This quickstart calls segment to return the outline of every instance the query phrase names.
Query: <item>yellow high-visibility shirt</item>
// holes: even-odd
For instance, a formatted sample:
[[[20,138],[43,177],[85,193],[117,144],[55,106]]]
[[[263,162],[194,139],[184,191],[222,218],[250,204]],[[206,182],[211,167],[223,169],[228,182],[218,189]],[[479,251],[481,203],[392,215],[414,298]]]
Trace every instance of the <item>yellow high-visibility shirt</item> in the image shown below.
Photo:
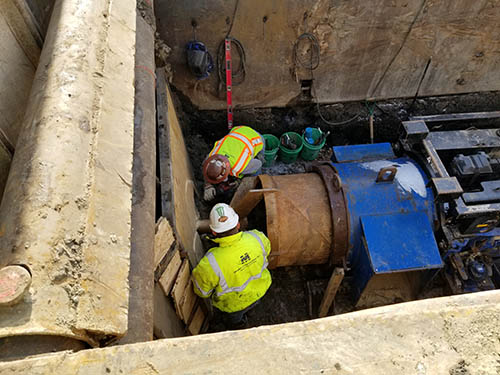
[[[230,131],[225,137],[215,143],[215,144],[209,155],[210,156],[217,154],[228,157],[231,167],[230,175],[237,177],[242,177],[241,174],[250,161],[263,149],[263,139],[256,131],[249,127],[245,126],[237,126]]]
[[[271,275],[267,268],[268,262],[267,258],[271,250],[270,242],[264,234],[256,229],[251,231],[242,232],[226,237],[214,239],[220,245],[209,250],[192,272],[193,287],[196,294],[203,298],[212,298],[213,305],[222,311],[230,313],[243,310],[264,296],[271,284]]]

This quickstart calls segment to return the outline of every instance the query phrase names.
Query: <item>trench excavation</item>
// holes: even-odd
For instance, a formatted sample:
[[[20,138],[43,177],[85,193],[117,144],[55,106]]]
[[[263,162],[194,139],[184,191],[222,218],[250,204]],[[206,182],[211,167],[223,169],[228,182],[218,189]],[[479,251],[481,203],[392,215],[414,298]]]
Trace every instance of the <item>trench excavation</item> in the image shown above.
[[[472,33],[480,16],[486,26],[497,21],[498,8],[457,3],[457,15],[437,3],[381,5],[379,14],[359,11],[369,4],[316,2],[235,2],[235,8],[221,1],[199,7],[193,2],[139,0],[135,2],[60,0],[10,0],[0,3],[0,46],[5,52],[0,75],[4,84],[0,121],[0,373],[6,362],[59,351],[89,353],[135,348],[158,349],[169,339],[195,335],[194,342],[218,339],[202,335],[228,330],[219,311],[193,291],[193,269],[212,246],[206,218],[215,202],[229,203],[239,215],[242,230],[259,229],[270,239],[271,249],[268,259],[273,284],[256,307],[247,313],[246,328],[310,320],[411,301],[500,289],[500,93],[493,67],[498,65],[498,45],[474,38],[494,38],[487,33]],[[246,125],[261,133],[266,144],[265,165],[257,174],[242,178],[234,191],[209,203],[203,199],[204,179],[201,166],[216,141],[228,133],[228,113],[236,125]],[[187,50],[205,58],[205,71],[193,71]],[[444,319],[442,335],[428,346],[438,346],[456,321]],[[139,351],[130,358],[157,370]],[[115,373],[109,353],[101,372]],[[419,43],[449,38],[451,32],[458,36],[453,43]],[[330,324],[334,319],[304,323],[305,328]],[[438,316],[455,311],[444,301]],[[227,62],[226,48],[234,48],[233,61]],[[206,48],[213,51],[213,58],[199,52]],[[337,24],[339,19],[350,19],[353,23]],[[461,330],[454,337],[464,342]]]
[[[261,176],[245,178],[232,199],[225,200],[239,213],[248,229],[259,229],[267,235],[279,255],[271,255],[269,259],[273,283],[260,305],[248,313],[249,327],[318,318],[325,291],[336,266],[346,270],[328,314],[336,314],[389,304],[453,294],[443,274],[426,275],[441,262],[436,245],[433,253],[419,264],[407,265],[408,271],[380,274],[368,280],[360,280],[359,274],[363,265],[345,267],[346,257],[352,246],[361,247],[349,242],[349,215],[356,215],[356,207],[347,207],[346,196],[338,196],[330,186],[336,184],[335,176],[344,164],[339,164],[331,170],[330,161],[336,159],[332,147],[370,143],[369,119],[363,103],[344,103],[341,108],[348,110],[344,117],[351,117],[357,109],[360,118],[349,125],[349,131],[343,126],[332,126],[322,122],[313,106],[302,105],[296,107],[265,110],[254,109],[237,111],[234,117],[246,119],[242,124],[253,126],[262,134],[268,132],[277,136],[291,130],[301,132],[308,126],[319,127],[325,132],[330,131],[330,136],[314,162],[299,159],[291,164],[277,160],[272,166],[262,168]],[[425,115],[444,102],[450,107],[457,106],[493,110],[488,98],[498,97],[498,92],[485,95],[479,106],[474,96],[466,95],[420,100],[417,106],[412,101],[396,100],[380,103],[375,120],[375,143],[389,142],[395,145],[394,154],[405,155],[398,141],[403,131],[402,121],[409,119],[409,108],[412,116]],[[188,124],[183,128],[198,188],[203,189],[203,178],[199,166],[216,140],[228,131],[224,129],[225,113],[213,111],[195,111],[187,98],[181,96],[178,105],[179,116]],[[485,129],[498,127],[497,119],[482,119],[472,122],[448,122],[430,123],[430,128],[436,131],[454,131],[468,129]],[[374,154],[388,152],[375,158],[393,158],[395,165],[405,166],[399,171],[400,175],[422,175],[418,189],[428,185],[427,174],[408,159],[396,160],[392,150],[376,150]],[[346,183],[354,173],[350,184],[354,186],[359,183],[366,185],[363,170],[355,172],[347,166],[340,179]],[[433,206],[431,190],[425,201],[411,203],[417,207],[414,212],[422,212]],[[207,218],[211,206],[201,199],[196,200],[202,219]],[[322,110],[329,116],[338,118],[338,107],[322,106]],[[217,316],[212,322],[210,332],[224,329],[217,321]],[[394,211],[392,205],[399,207],[397,201],[388,204],[378,213]],[[343,218],[345,224],[335,226],[335,219]],[[429,221],[434,226],[433,212],[428,211]],[[358,199],[364,200],[367,193],[360,191]],[[211,247],[210,241],[204,241],[205,251]],[[371,178],[376,179],[378,170],[372,172]],[[290,123],[290,115],[294,113],[294,122]],[[434,241],[431,236],[421,241]],[[399,208],[408,212],[413,208]],[[362,257],[361,253],[349,257]],[[372,206],[364,210],[378,209]],[[407,254],[408,259],[417,256]],[[353,258],[348,263],[357,263]],[[375,195],[365,199],[376,199]]]

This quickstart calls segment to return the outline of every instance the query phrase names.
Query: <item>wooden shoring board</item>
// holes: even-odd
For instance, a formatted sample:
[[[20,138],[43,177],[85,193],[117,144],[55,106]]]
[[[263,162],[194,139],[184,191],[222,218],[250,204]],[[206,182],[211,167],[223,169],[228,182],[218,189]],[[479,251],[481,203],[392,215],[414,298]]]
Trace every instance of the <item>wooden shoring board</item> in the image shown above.
[[[155,247],[154,252],[154,269],[156,269],[159,265],[162,260],[168,252],[175,240],[174,232],[168,221],[165,217],[161,217],[158,221],[156,227],[155,239],[154,244]]]
[[[189,262],[186,258],[182,264],[171,292],[177,314],[182,320],[187,321],[189,318],[189,316],[185,318],[183,315],[182,303],[185,295],[186,287],[192,288],[190,277]]]
[[[336,267],[333,272],[328,284],[327,288],[326,288],[324,296],[319,309],[319,317],[323,317],[327,316],[336,294],[344,276],[344,269],[342,268]]]
[[[172,257],[165,270],[159,279],[159,283],[165,295],[168,296],[175,282],[180,269],[182,264],[182,260],[179,252],[176,248]]]
[[[180,121],[176,113],[174,101],[171,93],[168,87],[167,88],[168,124],[171,171],[172,207],[172,214],[174,218],[172,222],[177,238],[188,257],[192,266],[194,266],[200,261],[204,254],[203,249],[197,246],[197,241],[193,239],[198,235],[197,230],[197,223],[199,216],[195,201],[195,195],[196,187],[189,155],[185,142]]]
[[[188,330],[190,334],[195,335],[199,334],[201,331],[203,324],[205,320],[205,314],[202,309],[201,306],[198,306],[190,323],[188,327]]]
[[[185,259],[179,269],[176,280],[171,292],[177,314],[181,320],[183,320],[186,325],[189,326],[193,318],[194,311],[195,311],[199,304],[199,298],[194,292],[191,280],[191,275],[189,267],[189,261]],[[164,287],[168,289],[168,286]]]
[[[184,289],[184,294],[180,303],[180,309],[181,309],[184,322],[188,325],[192,314],[196,304],[198,298],[194,292],[193,287],[191,281],[186,286],[185,291]]]

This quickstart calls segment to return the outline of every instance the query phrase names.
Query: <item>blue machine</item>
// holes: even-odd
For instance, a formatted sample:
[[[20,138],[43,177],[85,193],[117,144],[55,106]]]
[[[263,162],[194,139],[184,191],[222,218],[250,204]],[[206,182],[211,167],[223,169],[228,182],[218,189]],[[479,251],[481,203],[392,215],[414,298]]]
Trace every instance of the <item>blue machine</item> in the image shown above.
[[[468,123],[473,119],[499,117],[497,113],[423,116],[402,123],[403,133],[397,144],[398,157],[389,143],[333,147],[332,163],[317,166],[313,169],[321,175],[328,193],[332,214],[333,239],[331,263],[351,271],[356,297],[360,297],[376,276],[411,272],[419,276],[420,287],[431,282],[436,275],[443,276],[453,294],[500,288],[500,129],[476,129]],[[430,131],[426,122],[455,121],[467,121],[467,130]]]
[[[358,298],[371,278],[376,275],[412,271],[438,269],[444,266],[437,246],[433,231],[437,218],[432,190],[428,185],[429,180],[422,169],[408,157],[396,158],[389,143],[333,147],[333,166],[340,179],[349,215],[349,248],[346,259],[348,267],[353,270],[355,293]]]

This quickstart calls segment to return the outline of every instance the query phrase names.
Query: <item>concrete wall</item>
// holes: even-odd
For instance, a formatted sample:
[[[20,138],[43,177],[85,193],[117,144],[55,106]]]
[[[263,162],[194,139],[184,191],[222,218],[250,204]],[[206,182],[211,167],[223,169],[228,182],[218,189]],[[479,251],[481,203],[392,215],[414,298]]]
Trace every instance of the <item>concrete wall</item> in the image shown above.
[[[152,342],[81,351],[74,354],[65,352],[7,363],[0,363],[0,373],[5,375],[27,373],[35,375],[51,373],[106,374],[278,374],[382,374],[389,375],[410,374],[423,375],[446,374],[499,374],[498,354],[500,350],[500,327],[498,323],[500,296],[498,291],[486,292],[405,303],[304,322],[299,322],[183,338],[158,340]]]
[[[33,282],[21,301],[13,307],[0,309],[0,337],[20,336],[33,334],[73,337],[98,345],[102,337],[123,336],[128,328],[128,310],[131,220],[133,138],[134,134],[134,69],[136,10],[136,2],[104,0],[83,1],[77,0],[57,0],[28,103],[0,210],[0,265],[25,263],[31,272]]]
[[[198,83],[185,66],[184,46],[193,37],[192,18],[198,23],[197,38],[205,43],[215,59],[217,45],[227,34],[237,4],[231,35],[241,41],[246,51],[247,75],[244,84],[233,89],[234,105],[260,107],[285,106],[300,94],[300,80],[316,78],[313,94],[322,103],[403,97],[413,97],[419,89],[420,96],[439,95],[496,90],[500,90],[500,37],[497,26],[500,15],[500,0],[480,0],[472,2],[465,0],[377,0],[368,2],[361,0],[277,0],[231,1],[216,0],[208,2],[192,0],[181,1],[164,0],[156,3],[159,29],[167,44],[173,49],[171,59],[174,75],[173,84],[202,109],[225,109],[225,93],[218,97],[218,80],[215,71],[209,79]],[[321,51],[321,60],[318,68],[312,73],[295,65],[293,57],[293,47],[299,35],[306,32],[311,33],[318,39]],[[299,58],[307,60],[309,56],[306,43],[300,43]]]
[[[0,4],[0,80],[2,84],[0,88],[0,198],[2,194],[9,169],[13,151],[16,144],[27,103],[28,98],[40,55],[40,48],[30,28],[30,20],[25,17],[16,0],[2,0]]]

